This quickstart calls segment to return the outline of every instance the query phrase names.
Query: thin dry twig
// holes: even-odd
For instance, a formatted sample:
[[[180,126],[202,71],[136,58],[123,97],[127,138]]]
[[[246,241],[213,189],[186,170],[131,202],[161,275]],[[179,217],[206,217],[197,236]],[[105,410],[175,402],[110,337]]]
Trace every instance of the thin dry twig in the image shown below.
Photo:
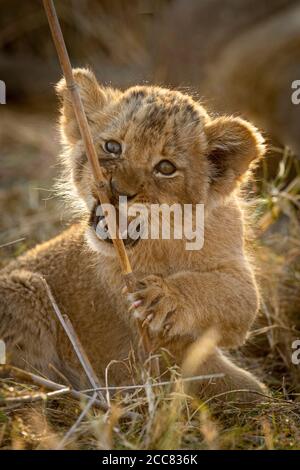
[[[3,405],[19,404],[28,403],[32,403],[40,401],[45,401],[48,399],[63,395],[70,392],[70,388],[69,387],[65,387],[60,389],[45,393],[35,393],[23,395],[15,397],[10,397],[0,398],[0,405],[5,404]]]
[[[97,392],[95,392],[92,397],[87,403],[75,422],[69,430],[64,436],[56,448],[56,450],[60,450],[63,449],[70,438],[76,431],[83,420],[95,402],[97,396]]]
[[[79,361],[82,366],[91,385],[95,389],[100,387],[99,381],[85,352],[83,347],[74,329],[68,316],[61,313],[50,288],[46,280],[42,278],[43,283],[45,287],[46,291],[55,313],[57,317],[68,337],[73,347]],[[103,396],[99,390],[98,397],[103,406],[107,408],[106,402]]]
[[[219,398],[230,395],[240,393],[248,393],[266,398],[267,402],[274,401],[283,401],[281,400],[276,398],[258,391],[247,389],[235,389],[233,390],[229,390],[215,395],[209,398],[203,402],[201,404],[197,409],[197,411],[202,408],[204,408],[207,404],[216,399]],[[253,402],[239,401],[238,403],[244,404],[245,405],[249,404],[249,405],[253,406]]]
[[[20,381],[26,382],[42,387],[46,389],[55,391],[67,388],[66,386],[55,382],[32,373],[7,364],[3,365],[0,365],[0,378],[7,378],[12,377]],[[74,398],[78,400],[84,399],[90,399],[91,397],[87,395],[82,392],[70,389],[69,394]],[[107,406],[98,400],[94,403],[96,404],[105,411],[107,411]]]
[[[95,389],[89,389],[81,390],[82,393],[86,393],[95,391],[99,390],[103,391],[107,391],[107,390],[111,391],[132,390],[141,388],[142,389],[148,389],[149,387],[154,388],[152,387],[157,387],[176,384],[179,380],[173,380],[171,381],[164,381],[152,383],[139,384],[135,385],[121,386],[112,386],[102,387]],[[178,379],[182,382],[187,382],[204,380],[208,380],[216,378],[222,378],[226,375],[223,373],[217,373],[219,374],[202,375],[190,377],[184,377]]]
[[[26,238],[24,237],[22,238],[21,238],[5,243],[1,245],[0,244],[0,248],[2,248],[10,246],[21,242],[25,240]]]
[[[78,391],[64,385],[55,382],[32,373],[7,364],[4,365],[0,365],[0,378],[4,379],[13,378],[19,381],[39,386],[49,390],[57,391],[64,390],[63,394],[64,393],[69,393],[72,398],[79,400],[86,400],[90,401],[92,397],[84,392]],[[139,413],[128,411],[122,412],[122,417],[130,419],[135,419],[139,417]],[[108,409],[107,405],[98,399],[93,400],[93,405],[97,406],[103,411],[107,413]],[[66,389],[70,389],[67,391]]]

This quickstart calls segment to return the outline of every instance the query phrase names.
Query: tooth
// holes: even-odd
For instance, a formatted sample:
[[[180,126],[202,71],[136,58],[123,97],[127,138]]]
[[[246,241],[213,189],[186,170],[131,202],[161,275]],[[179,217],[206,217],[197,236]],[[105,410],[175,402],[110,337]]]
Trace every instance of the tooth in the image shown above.
[[[99,224],[101,228],[106,229],[107,227],[106,221],[104,218],[102,219],[98,222],[98,226]]]
[[[109,236],[107,232],[97,228],[96,231],[97,236],[101,239],[105,240],[109,238]]]

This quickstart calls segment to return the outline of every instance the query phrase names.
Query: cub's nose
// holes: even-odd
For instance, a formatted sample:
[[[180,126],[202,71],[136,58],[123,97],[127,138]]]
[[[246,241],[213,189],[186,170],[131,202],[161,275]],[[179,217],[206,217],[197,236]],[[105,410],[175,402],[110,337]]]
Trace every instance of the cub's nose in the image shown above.
[[[128,200],[130,200],[134,199],[134,197],[138,194],[132,191],[128,190],[128,188],[121,188],[117,182],[113,179],[111,179],[110,184],[111,192],[114,199],[118,199],[120,195],[121,196],[126,196]]]

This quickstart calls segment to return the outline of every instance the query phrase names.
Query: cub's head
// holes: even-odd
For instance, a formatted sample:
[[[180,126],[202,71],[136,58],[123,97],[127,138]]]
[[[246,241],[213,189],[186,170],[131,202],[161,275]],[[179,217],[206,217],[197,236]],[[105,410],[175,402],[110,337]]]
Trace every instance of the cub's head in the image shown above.
[[[190,97],[179,92],[158,87],[144,86],[133,87],[123,92],[100,85],[92,72],[86,69],[74,69],[74,76],[79,88],[100,163],[104,171],[111,200],[117,207],[119,196],[127,196],[128,205],[135,203],[150,204],[193,204],[202,203],[209,209],[223,203],[233,192],[245,176],[249,168],[264,152],[263,139],[255,127],[240,118],[226,117],[211,118],[200,104]],[[80,202],[90,221],[90,237],[97,221],[102,217],[96,212],[98,204],[94,183],[78,127],[67,87],[63,78],[56,87],[62,103],[60,124],[65,151],[66,178],[71,182],[74,199]],[[103,241],[99,241],[98,245],[103,245]],[[129,239],[128,244],[133,245]]]

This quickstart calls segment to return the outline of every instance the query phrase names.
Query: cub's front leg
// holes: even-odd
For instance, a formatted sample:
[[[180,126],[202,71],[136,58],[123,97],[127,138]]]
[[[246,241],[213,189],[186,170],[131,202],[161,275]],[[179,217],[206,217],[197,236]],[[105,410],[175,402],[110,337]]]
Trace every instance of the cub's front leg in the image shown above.
[[[254,279],[251,270],[246,266],[238,266],[223,271],[203,272],[180,272],[165,278],[155,275],[150,275],[138,282],[135,293],[128,295],[131,305],[130,310],[135,310],[135,316],[148,324],[151,332],[167,339],[177,336],[188,336],[195,340],[208,328],[214,327],[220,335],[219,347],[234,347],[242,344],[253,321],[258,308],[258,295]]]
[[[58,370],[71,381],[75,387],[81,383],[81,376],[77,369],[66,361],[64,356],[59,355],[58,342],[62,344],[65,336],[64,332],[60,330],[42,278],[40,274],[20,269],[6,273],[0,274],[0,338],[6,343],[7,363],[44,375],[48,378],[55,380],[61,380],[61,376],[54,371]],[[72,349],[68,357],[72,359],[74,354]],[[69,344],[66,340],[67,350],[70,350]]]

